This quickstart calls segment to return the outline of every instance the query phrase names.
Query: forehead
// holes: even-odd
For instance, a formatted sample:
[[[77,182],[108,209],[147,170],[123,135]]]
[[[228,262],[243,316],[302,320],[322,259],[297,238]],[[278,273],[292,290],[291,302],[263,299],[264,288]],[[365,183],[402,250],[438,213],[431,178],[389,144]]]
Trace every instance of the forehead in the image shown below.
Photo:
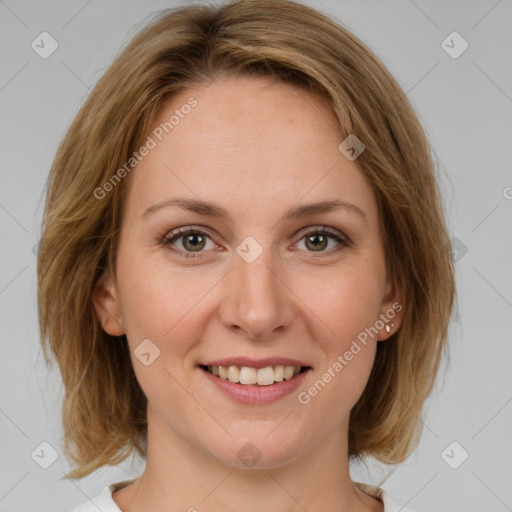
[[[296,203],[304,197],[308,202],[341,196],[358,196],[360,202],[367,203],[373,200],[372,192],[355,162],[348,161],[337,149],[343,137],[328,101],[303,89],[285,83],[250,77],[228,77],[205,86],[196,86],[180,92],[165,103],[155,118],[149,135],[156,144],[131,173],[127,201],[141,215],[140,209],[174,195],[185,195],[231,205],[236,213],[237,205],[241,213],[251,214],[249,206],[259,211],[268,210],[271,204]]]

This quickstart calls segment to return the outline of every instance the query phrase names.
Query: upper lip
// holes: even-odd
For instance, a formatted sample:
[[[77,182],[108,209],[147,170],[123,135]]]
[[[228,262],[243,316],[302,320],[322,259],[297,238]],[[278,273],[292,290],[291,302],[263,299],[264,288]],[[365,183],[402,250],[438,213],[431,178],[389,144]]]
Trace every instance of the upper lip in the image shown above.
[[[283,357],[271,357],[256,359],[248,357],[232,357],[209,361],[201,364],[205,366],[236,366],[241,367],[262,368],[281,365],[286,366],[309,367],[307,363],[295,359]]]

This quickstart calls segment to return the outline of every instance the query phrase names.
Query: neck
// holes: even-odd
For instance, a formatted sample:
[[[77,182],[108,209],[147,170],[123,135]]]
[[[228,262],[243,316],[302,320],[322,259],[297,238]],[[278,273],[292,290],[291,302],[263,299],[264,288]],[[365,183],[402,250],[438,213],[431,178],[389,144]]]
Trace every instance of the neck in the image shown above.
[[[342,512],[382,511],[382,502],[368,496],[355,487],[350,479],[346,437],[334,431],[328,438],[322,440],[310,451],[284,465],[262,469],[243,469],[232,467],[215,458],[165,426],[148,410],[148,428],[147,461],[144,473],[129,486],[114,493],[113,498],[123,512],[162,511],[171,510],[221,512],[240,510],[247,512],[259,512],[263,510],[272,510],[276,512],[296,512],[328,510]]]

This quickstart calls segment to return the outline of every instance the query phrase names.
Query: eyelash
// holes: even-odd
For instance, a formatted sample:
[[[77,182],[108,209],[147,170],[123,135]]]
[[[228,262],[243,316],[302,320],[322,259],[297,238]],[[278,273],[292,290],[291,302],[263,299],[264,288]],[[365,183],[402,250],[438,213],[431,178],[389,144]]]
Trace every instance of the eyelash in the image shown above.
[[[172,243],[180,238],[190,234],[196,234],[205,235],[211,239],[210,233],[193,227],[186,227],[184,228],[180,228],[168,234],[163,238],[162,243],[166,248],[187,258],[198,258],[204,250],[199,252],[195,255],[189,251],[183,251],[174,247]],[[339,242],[339,245],[329,251],[319,251],[322,253],[327,253],[331,254],[351,245],[348,238],[344,237],[338,232],[324,225],[322,228],[314,228],[302,234],[302,236],[296,240],[296,243],[309,236],[316,235],[327,235]],[[311,253],[315,251],[307,251]]]

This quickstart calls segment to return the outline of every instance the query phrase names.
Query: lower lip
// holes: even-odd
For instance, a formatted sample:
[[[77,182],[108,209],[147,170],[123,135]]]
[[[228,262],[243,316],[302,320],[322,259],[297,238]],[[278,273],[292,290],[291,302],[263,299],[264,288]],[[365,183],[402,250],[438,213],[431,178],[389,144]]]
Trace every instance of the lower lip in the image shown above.
[[[289,380],[266,386],[250,385],[244,385],[237,383],[233,383],[228,380],[224,380],[201,368],[198,369],[215,385],[222,391],[236,401],[245,404],[264,404],[276,401],[293,392],[302,384],[309,369],[298,374]]]

